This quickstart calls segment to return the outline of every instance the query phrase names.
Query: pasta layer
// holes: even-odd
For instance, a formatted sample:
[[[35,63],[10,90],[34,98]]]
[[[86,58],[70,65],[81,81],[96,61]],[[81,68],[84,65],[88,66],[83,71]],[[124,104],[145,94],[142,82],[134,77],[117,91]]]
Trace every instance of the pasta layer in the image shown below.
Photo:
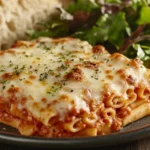
[[[147,115],[149,115],[150,87],[150,70],[146,69],[140,60],[136,59],[131,60],[118,53],[110,54],[106,51],[104,47],[100,45],[92,47],[91,45],[84,41],[78,39],[68,38],[53,39],[49,38],[40,38],[33,41],[18,41],[11,49],[0,52],[0,122],[7,124],[18,129],[21,134],[30,136],[31,135],[51,137],[91,136],[102,135],[117,131],[127,124]],[[141,113],[139,117],[135,115]]]

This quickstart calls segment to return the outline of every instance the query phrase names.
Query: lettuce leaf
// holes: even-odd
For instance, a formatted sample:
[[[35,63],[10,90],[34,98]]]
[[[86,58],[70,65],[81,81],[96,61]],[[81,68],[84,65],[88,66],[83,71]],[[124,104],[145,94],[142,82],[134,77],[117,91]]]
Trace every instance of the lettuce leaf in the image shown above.
[[[120,12],[114,16],[112,22],[108,35],[109,38],[108,38],[111,43],[116,46],[117,49],[122,45],[125,37],[125,34],[127,34],[127,30],[126,30],[129,26],[127,22],[125,17],[125,13],[124,12]]]
[[[100,43],[102,43],[108,40],[110,42],[117,48],[119,48],[123,43],[124,38],[126,33],[126,28],[128,27],[128,23],[126,21],[125,17],[125,13],[123,12],[119,12],[119,13],[115,15],[105,14],[99,18],[97,22],[96,21],[96,25],[86,31],[82,32],[84,31],[76,32],[74,35],[74,37],[80,38],[80,39],[88,41],[90,44],[94,45]]]
[[[81,10],[79,11],[92,12],[99,9],[99,7],[97,3],[95,1],[91,0],[76,0],[76,2],[75,3],[71,3],[66,9],[66,11],[72,14],[75,12]]]
[[[105,0],[106,3],[113,3],[118,4],[116,3],[120,4],[121,2],[121,0]]]
[[[140,26],[140,24],[145,24],[150,23],[150,7],[146,6],[144,7],[142,7],[140,11],[140,17],[137,22]]]

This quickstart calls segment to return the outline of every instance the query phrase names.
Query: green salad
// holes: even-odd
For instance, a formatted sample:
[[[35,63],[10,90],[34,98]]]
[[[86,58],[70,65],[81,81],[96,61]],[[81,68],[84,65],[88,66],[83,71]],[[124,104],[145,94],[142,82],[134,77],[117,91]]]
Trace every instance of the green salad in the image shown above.
[[[28,33],[32,39],[42,36],[49,37],[55,37],[53,38],[69,36],[77,38],[88,41],[90,44],[95,45],[100,44],[106,47],[106,48],[110,53],[117,52],[121,53],[125,55],[130,58],[140,58],[144,62],[145,66],[150,67],[150,6],[150,0],[76,0],[69,4],[66,9],[58,8],[56,9],[60,12],[58,16],[54,18],[51,22],[43,22],[38,24],[39,28],[37,30],[29,29]]]

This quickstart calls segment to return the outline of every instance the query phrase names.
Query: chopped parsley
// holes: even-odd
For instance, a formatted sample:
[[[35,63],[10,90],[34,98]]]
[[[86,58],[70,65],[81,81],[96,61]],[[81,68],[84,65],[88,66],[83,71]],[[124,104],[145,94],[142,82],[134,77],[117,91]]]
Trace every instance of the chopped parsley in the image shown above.
[[[50,94],[51,96],[55,96],[55,95],[62,87],[66,85],[66,81],[65,80],[61,80],[61,81],[53,83],[53,84],[49,89],[47,92],[47,94]]]
[[[48,73],[46,71],[45,73],[41,73],[39,79],[41,81],[43,81],[47,79],[48,75]]]
[[[4,80],[0,81],[1,84],[5,84],[7,81],[8,80]]]

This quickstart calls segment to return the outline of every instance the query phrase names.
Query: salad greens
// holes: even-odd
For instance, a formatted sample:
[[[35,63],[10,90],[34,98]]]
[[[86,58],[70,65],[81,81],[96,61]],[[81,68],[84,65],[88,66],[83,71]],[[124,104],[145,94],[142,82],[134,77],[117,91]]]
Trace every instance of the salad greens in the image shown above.
[[[76,0],[69,4],[67,8],[62,11],[59,7],[58,9],[60,12],[60,16],[56,17],[51,22],[41,23],[39,24],[40,28],[36,30],[29,30],[28,33],[32,39],[36,38],[40,36],[55,37],[59,37],[70,36],[84,40],[88,41],[92,45],[100,44],[104,45],[109,52],[119,52],[125,55],[130,58],[135,58],[137,57],[141,59],[147,67],[150,67],[150,6],[150,0]],[[70,17],[64,17],[69,16]]]

